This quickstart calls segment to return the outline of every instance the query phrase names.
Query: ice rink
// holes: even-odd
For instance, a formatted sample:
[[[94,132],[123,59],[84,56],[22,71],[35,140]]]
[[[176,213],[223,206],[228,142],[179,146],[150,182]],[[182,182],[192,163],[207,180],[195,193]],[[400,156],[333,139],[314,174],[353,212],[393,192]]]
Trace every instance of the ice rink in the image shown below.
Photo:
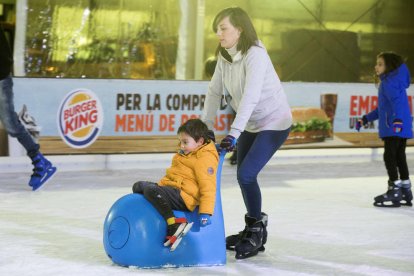
[[[102,241],[103,221],[111,205],[120,197],[131,192],[131,185],[138,180],[149,180],[156,181],[163,175],[172,154],[101,156],[50,156],[51,160],[58,166],[58,174],[39,192],[31,192],[27,184],[31,171],[28,158],[0,157],[0,275],[170,275],[299,275],[414,275],[414,207],[378,208],[372,206],[373,197],[386,191],[386,172],[381,157],[381,150],[359,149],[327,150],[281,150],[259,176],[263,199],[263,210],[269,214],[268,239],[265,252],[255,257],[236,261],[233,252],[228,251],[226,266],[199,268],[173,268],[153,270],[121,267],[114,265],[105,253]],[[245,211],[239,188],[236,182],[235,168],[226,161],[222,176],[222,197],[226,234],[232,234],[244,228],[243,218]],[[409,167],[413,176],[414,170],[414,147],[407,149]]]

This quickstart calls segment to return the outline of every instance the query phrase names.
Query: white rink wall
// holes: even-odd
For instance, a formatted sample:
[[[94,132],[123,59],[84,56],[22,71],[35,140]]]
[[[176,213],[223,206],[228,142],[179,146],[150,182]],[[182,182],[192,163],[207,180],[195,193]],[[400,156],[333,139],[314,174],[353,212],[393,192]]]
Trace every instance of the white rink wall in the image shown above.
[[[76,155],[55,155],[47,156],[58,168],[60,172],[64,171],[119,170],[126,170],[140,168],[140,169],[151,168],[164,168],[169,167],[173,153],[163,153],[159,154],[112,154],[108,155],[100,154]],[[382,161],[383,148],[335,148],[331,149],[293,149],[279,150],[268,164],[289,164],[312,163],[324,163],[357,162]],[[29,159],[25,156],[19,156],[17,157],[0,157],[0,172],[10,172],[10,173],[31,171],[32,167]],[[406,152],[408,160],[414,160],[414,147],[407,147]]]

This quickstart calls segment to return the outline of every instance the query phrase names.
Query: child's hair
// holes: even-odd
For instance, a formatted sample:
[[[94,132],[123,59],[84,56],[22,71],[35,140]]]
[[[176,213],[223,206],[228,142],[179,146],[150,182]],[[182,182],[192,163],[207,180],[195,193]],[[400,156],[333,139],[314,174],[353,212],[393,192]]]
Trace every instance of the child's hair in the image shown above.
[[[382,52],[376,56],[378,57],[376,58],[381,58],[384,60],[385,66],[385,70],[384,74],[387,74],[395,70],[401,66],[404,62],[404,61],[403,57],[395,53],[390,51],[391,52]]]
[[[381,75],[386,75],[392,72],[400,67],[404,62],[404,61],[403,57],[391,51],[387,51],[389,52],[382,52],[377,55],[377,59],[381,57],[384,61],[385,66],[385,70],[383,74]],[[378,87],[380,82],[380,78],[375,73],[374,76],[374,82],[376,87]]]
[[[200,138],[204,138],[204,143],[206,143],[210,142],[210,140],[207,135],[208,131],[208,127],[207,126],[204,122],[199,119],[190,119],[187,121],[178,128],[177,134],[181,133],[185,133],[190,136],[196,141],[199,141]]]
[[[214,73],[217,63],[217,58],[215,57],[210,57],[205,61],[205,65],[204,70],[205,74],[208,79],[211,79]]]
[[[218,23],[228,16],[231,23],[234,27],[239,28],[241,32],[237,48],[239,50],[244,54],[248,51],[251,46],[257,45],[258,37],[254,27],[250,18],[246,12],[242,9],[238,7],[229,7],[219,12],[214,19],[212,27],[214,32],[217,33]],[[219,52],[223,53],[227,53],[219,43],[216,52],[217,56]]]

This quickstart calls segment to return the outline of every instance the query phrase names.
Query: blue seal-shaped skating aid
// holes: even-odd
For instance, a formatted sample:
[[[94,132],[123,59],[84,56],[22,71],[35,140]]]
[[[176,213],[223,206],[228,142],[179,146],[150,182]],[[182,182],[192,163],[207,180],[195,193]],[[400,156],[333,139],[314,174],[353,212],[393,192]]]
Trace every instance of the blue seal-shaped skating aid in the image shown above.
[[[211,218],[212,225],[200,228],[199,221],[198,208],[192,212],[174,211],[175,217],[186,217],[188,221],[195,223],[174,252],[163,245],[166,232],[166,222],[153,206],[140,194],[129,194],[116,201],[108,212],[104,224],[103,242],[106,253],[113,262],[122,266],[133,266],[144,268],[176,267],[185,266],[211,266],[224,265],[226,261],[225,234],[220,191],[221,171],[225,153],[221,153],[217,173],[216,201],[214,214]]]

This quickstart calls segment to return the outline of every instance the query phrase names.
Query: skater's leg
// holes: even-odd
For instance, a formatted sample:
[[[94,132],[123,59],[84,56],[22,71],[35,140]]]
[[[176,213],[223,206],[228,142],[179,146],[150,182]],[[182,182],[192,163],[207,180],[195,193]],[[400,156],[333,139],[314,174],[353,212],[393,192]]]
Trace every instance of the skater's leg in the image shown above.
[[[244,160],[249,151],[252,146],[257,135],[257,133],[252,133],[245,131],[240,135],[240,136],[237,143],[238,144],[237,157],[237,175],[239,174],[240,168],[243,163]],[[242,196],[245,203],[247,201],[246,197],[245,192],[242,188],[241,190]]]
[[[163,207],[176,210],[189,211],[180,195],[180,191],[175,188],[167,186],[160,186],[156,183],[147,181],[139,181],[134,184],[132,189],[134,193],[139,193],[144,194],[145,198],[153,204],[156,209],[161,213],[159,214],[165,213],[161,209]]]
[[[138,193],[143,194],[144,188],[145,187],[151,185],[157,185],[157,183],[148,181],[136,181],[138,182],[134,183],[132,189],[133,193]]]
[[[173,245],[179,235],[188,232],[191,227],[185,218],[177,218],[174,216],[173,209],[188,211],[180,195],[180,191],[175,188],[167,186],[160,186],[156,183],[143,181],[140,181],[134,184],[133,189],[134,193],[142,193],[147,200],[153,205],[165,220],[167,224],[167,232],[164,244],[166,246]],[[173,249],[178,245],[177,243]]]
[[[237,143],[236,145],[229,160],[230,160],[230,164],[233,165],[237,165]]]
[[[401,203],[400,202],[402,198],[401,185],[401,180],[399,180],[398,173],[397,159],[398,155],[397,154],[400,142],[398,137],[388,137],[384,139],[384,160],[388,175],[389,179],[387,192],[378,196],[374,197],[374,206],[381,207],[400,207]]]
[[[262,247],[267,238],[267,229],[266,231],[267,218],[261,211],[261,193],[257,178],[258,174],[281,146],[287,138],[289,133],[289,129],[284,131],[263,131],[258,133],[250,147],[247,153],[244,157],[238,169],[238,178],[239,184],[243,192],[246,207],[248,212],[245,218],[246,226],[242,234],[241,240],[235,245],[236,257],[240,259],[254,256]],[[266,224],[264,218],[266,217]]]
[[[289,133],[289,129],[284,131],[263,131],[258,133],[246,154],[244,148],[242,151],[243,145],[243,141],[239,140],[239,154],[243,154],[245,156],[241,160],[237,173],[238,181],[244,196],[243,196],[249,217],[255,218],[259,220],[261,219],[261,193],[257,178],[258,175],[263,168],[285,141]]]
[[[405,150],[406,150],[406,143],[407,139],[400,139],[400,144],[398,149],[397,158],[397,162],[400,175],[401,183],[402,203],[401,201],[401,205],[412,206],[413,195],[412,192],[411,187],[411,183],[409,177],[409,173]]]
[[[399,179],[398,174],[397,160],[398,142],[399,142],[397,138],[395,137],[387,137],[385,138],[384,139],[384,153],[383,157],[386,169],[388,174],[389,180],[393,182]]]
[[[0,120],[4,126],[8,134],[12,137],[16,138],[19,142],[25,149],[27,151],[27,155],[32,159],[39,153],[40,146],[34,141],[32,137],[19,120],[17,115],[15,111],[14,103],[13,82],[12,77],[8,77],[5,79],[0,81]]]
[[[133,186],[133,193],[139,193],[143,194],[146,199],[148,200],[167,222],[167,224],[169,220],[174,220],[174,216],[172,208],[170,202],[169,197],[165,190],[165,187],[160,187],[157,183],[145,181],[137,181]]]
[[[399,172],[401,181],[402,180],[408,180],[409,178],[409,172],[406,157],[406,143],[407,139],[400,138],[399,141],[397,151],[397,165]]]
[[[34,167],[33,172],[29,181],[29,186],[31,186],[33,191],[39,189],[56,171],[56,167],[53,166],[51,162],[44,157],[39,151],[40,147],[19,120],[15,110],[14,104],[13,81],[10,76],[0,81],[0,120],[9,135],[16,138],[25,149],[28,155],[31,159]]]
[[[237,171],[239,171],[240,167],[240,166],[245,158],[251,147],[252,146],[257,135],[257,133],[252,133],[245,131],[244,131],[239,138],[237,144],[238,149],[237,150]],[[242,238],[246,230],[246,226],[243,231],[241,231],[237,234],[230,235],[226,237],[226,248],[229,250],[235,250],[235,246]],[[243,189],[241,189],[241,191],[243,198],[244,202],[246,202],[247,201],[246,196]],[[264,251],[265,250],[263,246],[259,250]],[[267,219],[267,214],[266,217]]]
[[[181,241],[182,237],[189,231],[193,224],[188,222],[185,218],[179,218],[173,217],[166,220],[167,224],[167,232],[166,239],[164,245],[167,246],[171,245],[171,251],[175,250],[178,245]],[[169,202],[172,209],[177,210],[185,211],[189,211],[180,195],[180,190],[172,187],[166,186],[161,186]]]

